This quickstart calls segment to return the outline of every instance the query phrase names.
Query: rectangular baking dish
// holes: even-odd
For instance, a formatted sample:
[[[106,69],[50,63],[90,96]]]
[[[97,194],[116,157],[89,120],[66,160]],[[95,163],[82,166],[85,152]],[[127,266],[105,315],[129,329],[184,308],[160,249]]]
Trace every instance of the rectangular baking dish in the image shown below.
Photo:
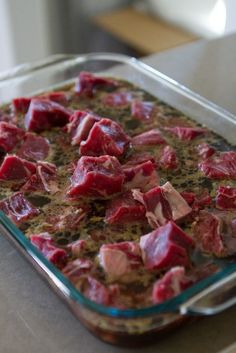
[[[222,262],[220,271],[199,282],[176,297],[161,304],[145,308],[123,310],[103,306],[89,300],[76,290],[73,286],[30,242],[24,235],[4,214],[0,211],[0,233],[12,241],[51,285],[58,295],[62,297],[85,326],[96,335],[105,341],[116,344],[136,344],[142,341],[149,340],[151,336],[158,338],[157,334],[167,330],[196,315],[210,315],[218,313],[228,308],[236,303],[236,262]],[[127,56],[107,53],[100,53],[76,56],[57,55],[35,64],[26,64],[8,72],[0,75],[0,103],[6,103],[18,96],[24,96],[31,95],[62,86],[74,80],[80,71],[88,71],[98,74],[123,78],[149,92],[197,121],[206,125],[217,133],[226,138],[230,143],[235,143],[236,120],[233,115],[189,90],[166,76],[143,63]]]

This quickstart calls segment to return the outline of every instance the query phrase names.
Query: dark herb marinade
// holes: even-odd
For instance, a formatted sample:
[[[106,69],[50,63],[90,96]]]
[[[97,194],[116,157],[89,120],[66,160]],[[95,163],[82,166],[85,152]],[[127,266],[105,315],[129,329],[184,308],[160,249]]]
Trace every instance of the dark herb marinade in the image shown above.
[[[87,245],[82,257],[92,259],[96,265],[92,275],[105,284],[112,284],[101,268],[97,257],[100,246],[105,243],[118,242],[129,240],[138,242],[141,235],[148,233],[151,229],[148,224],[108,225],[103,222],[107,200],[86,199],[82,198],[72,202],[66,199],[65,192],[69,184],[73,169],[72,162],[76,162],[79,158],[78,146],[71,146],[69,135],[62,129],[57,128],[40,133],[50,141],[51,151],[46,161],[56,164],[58,168],[58,179],[60,191],[53,195],[45,193],[26,193],[26,197],[36,206],[40,209],[40,215],[20,225],[20,229],[28,236],[43,232],[48,232],[53,236],[56,243],[62,247],[78,239],[86,239]],[[112,119],[121,123],[127,133],[132,136],[154,128],[160,128],[168,144],[175,148],[179,162],[178,169],[173,172],[158,168],[161,184],[169,180],[178,191],[192,191],[200,195],[206,188],[214,198],[216,188],[219,184],[224,185],[226,181],[213,181],[203,176],[198,170],[197,165],[199,160],[195,148],[199,143],[206,142],[220,150],[227,150],[233,148],[222,138],[210,131],[206,136],[197,138],[190,142],[181,141],[168,132],[163,130],[163,126],[173,126],[178,125],[195,127],[199,125],[175,109],[157,99],[148,93],[125,81],[120,81],[117,91],[132,91],[136,98],[155,102],[155,110],[153,122],[145,124],[131,117],[130,105],[115,107],[105,106],[101,99],[108,93],[103,91],[97,91],[92,99],[74,94],[74,86],[67,86],[59,89],[68,93],[70,109],[91,110],[98,115]],[[155,280],[160,276],[160,272],[150,272],[142,268],[128,274],[118,281],[120,288],[120,302],[126,307],[134,308],[151,304],[151,288]],[[54,231],[54,225],[53,220],[55,215],[62,214],[70,206],[85,208],[88,212],[77,228],[72,230]],[[159,156],[162,150],[163,146],[142,146],[134,147],[119,161],[124,164],[132,154],[143,151],[148,151],[155,157]],[[10,182],[1,182],[1,189],[0,198],[8,197],[14,191],[19,189],[20,185],[16,184],[13,188]],[[191,234],[191,224],[185,224],[182,228]],[[23,127],[23,116],[18,116],[18,125]],[[82,289],[82,282],[78,281],[76,287]],[[227,185],[235,185],[235,182],[227,181]],[[9,112],[9,108],[5,107],[5,111]],[[192,259],[195,263],[195,254]]]

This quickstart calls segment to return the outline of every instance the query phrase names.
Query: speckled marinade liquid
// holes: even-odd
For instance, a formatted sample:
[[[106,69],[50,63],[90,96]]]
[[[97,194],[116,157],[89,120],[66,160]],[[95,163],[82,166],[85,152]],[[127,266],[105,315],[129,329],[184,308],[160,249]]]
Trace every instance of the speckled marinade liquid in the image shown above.
[[[58,167],[58,181],[60,191],[53,195],[43,192],[25,193],[27,199],[40,209],[40,214],[31,220],[21,224],[19,228],[28,236],[43,232],[49,232],[59,246],[65,247],[70,243],[78,239],[86,239],[88,246],[82,257],[92,259],[95,265],[92,275],[104,284],[112,284],[99,266],[98,253],[100,246],[105,243],[125,241],[139,241],[140,236],[152,231],[147,223],[109,225],[105,224],[103,220],[105,215],[106,205],[107,200],[99,200],[82,198],[72,202],[66,199],[66,190],[69,184],[72,173],[72,164],[80,158],[78,146],[72,146],[69,135],[62,128],[55,128],[49,131],[45,131],[40,134],[50,141],[50,153],[46,161],[53,163]],[[146,124],[131,117],[129,104],[122,106],[112,107],[104,105],[100,100],[108,92],[98,90],[93,98],[81,97],[74,93],[74,86],[65,86],[59,90],[66,92],[69,98],[69,107],[75,110],[83,110],[88,109],[101,116],[112,119],[120,123],[128,135],[133,136],[156,127],[160,129],[168,144],[176,150],[178,161],[178,169],[169,171],[158,168],[161,185],[168,181],[180,192],[184,190],[194,192],[198,195],[207,190],[214,199],[217,185],[229,185],[236,186],[235,181],[213,181],[203,176],[197,167],[199,158],[196,152],[196,146],[203,142],[208,143],[219,151],[223,151],[235,149],[221,137],[210,131],[206,135],[200,136],[191,141],[183,141],[163,130],[163,127],[183,126],[196,127],[200,125],[173,108],[137,87],[125,81],[120,81],[115,91],[132,91],[134,97],[144,100],[155,102],[154,120]],[[143,268],[133,271],[122,278],[118,283],[120,287],[120,303],[126,307],[134,308],[146,306],[151,304],[151,291],[153,283],[162,273],[157,271],[151,272]],[[61,232],[55,231],[55,216],[64,213],[69,206],[81,207],[87,209],[87,214],[76,229]],[[156,160],[160,155],[163,145],[158,146],[137,146],[130,148],[124,157],[119,161],[123,164],[135,153],[146,151],[152,154]],[[1,199],[7,197],[20,188],[19,183],[1,182],[1,190],[0,195]],[[191,224],[182,224],[182,228],[191,236]],[[197,265],[199,257],[194,253],[192,257],[193,267]],[[18,116],[18,125],[23,127],[23,116]],[[2,109],[7,113],[11,110],[11,106],[6,106]],[[80,289],[81,284],[79,280],[76,288]]]

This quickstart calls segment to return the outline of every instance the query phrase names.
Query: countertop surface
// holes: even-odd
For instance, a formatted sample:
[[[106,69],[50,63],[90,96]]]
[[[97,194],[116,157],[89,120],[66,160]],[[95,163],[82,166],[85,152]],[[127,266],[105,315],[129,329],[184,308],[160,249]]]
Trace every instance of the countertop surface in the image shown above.
[[[85,329],[68,309],[37,274],[31,266],[15,249],[9,242],[0,236],[0,353],[7,353],[92,353],[104,353],[113,352],[122,353],[131,352],[135,350],[116,347],[103,343],[89,333]],[[149,64],[227,109],[236,114],[236,72],[235,68],[236,56],[236,34],[209,42],[201,41],[143,59]],[[135,352],[146,353],[152,352],[173,353],[213,353],[218,352],[236,340],[236,306],[226,312],[217,316],[197,320],[182,327],[159,340],[154,344],[144,347],[137,348]]]

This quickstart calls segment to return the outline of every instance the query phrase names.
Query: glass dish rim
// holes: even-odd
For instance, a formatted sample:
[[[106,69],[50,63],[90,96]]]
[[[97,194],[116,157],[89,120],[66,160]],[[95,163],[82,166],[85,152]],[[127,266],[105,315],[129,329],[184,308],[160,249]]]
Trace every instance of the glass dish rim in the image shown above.
[[[102,305],[90,300],[77,290],[69,280],[51,263],[46,259],[36,247],[32,245],[30,241],[10,220],[4,213],[0,211],[0,223],[4,228],[19,244],[38,264],[66,296],[84,306],[100,314],[116,318],[122,318],[133,319],[142,317],[144,318],[163,313],[178,312],[179,306],[209,286],[216,283],[232,273],[236,271],[236,262],[226,266],[225,268],[215,273],[200,281],[173,298],[162,303],[142,308],[134,309],[119,309]],[[149,75],[158,80],[164,82],[165,85],[187,97],[204,107],[223,116],[228,120],[235,123],[235,116],[223,108],[208,100],[148,65],[134,58],[122,54],[106,53],[91,53],[82,55],[62,55],[51,57],[45,60],[31,64],[26,64],[6,73],[0,74],[0,87],[2,82],[14,79],[21,76],[26,76],[34,75],[36,71],[47,68],[52,65],[56,69],[58,65],[63,67],[69,65],[98,60],[110,60],[121,64],[125,64],[131,66],[135,69]],[[49,87],[44,88],[49,90]]]

